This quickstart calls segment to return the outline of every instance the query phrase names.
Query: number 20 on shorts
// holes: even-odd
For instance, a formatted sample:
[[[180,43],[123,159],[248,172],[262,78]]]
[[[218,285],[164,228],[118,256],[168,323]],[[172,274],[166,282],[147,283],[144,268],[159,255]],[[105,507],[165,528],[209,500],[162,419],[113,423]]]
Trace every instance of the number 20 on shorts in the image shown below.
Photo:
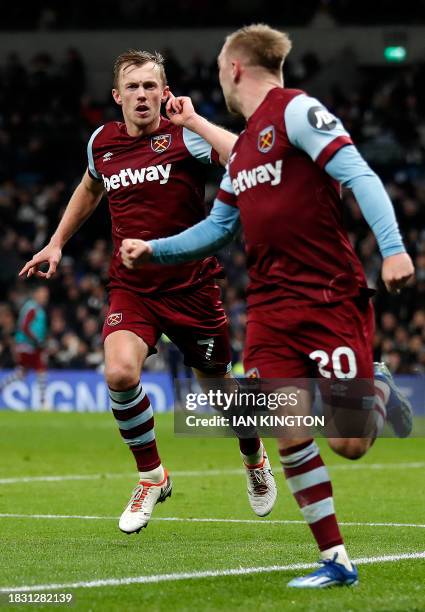
[[[332,375],[330,371],[325,369],[331,361],[333,370],[336,378],[341,379],[352,379],[356,377],[357,373],[357,366],[355,354],[352,349],[346,346],[340,346],[335,349],[330,356],[325,350],[316,350],[310,353],[309,356],[312,360],[316,361],[318,365],[318,372],[325,378],[331,378]],[[344,371],[341,356],[345,356],[348,364],[348,370]],[[345,370],[346,368],[346,364],[344,364]]]

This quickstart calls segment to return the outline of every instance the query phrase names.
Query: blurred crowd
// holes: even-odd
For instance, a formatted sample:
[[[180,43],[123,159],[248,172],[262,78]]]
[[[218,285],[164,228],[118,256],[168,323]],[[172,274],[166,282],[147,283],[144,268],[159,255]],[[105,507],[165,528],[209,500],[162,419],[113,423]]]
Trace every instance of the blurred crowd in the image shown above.
[[[250,22],[263,21],[266,13],[268,23],[293,26],[302,25],[344,25],[359,24],[363,25],[386,24],[423,23],[425,19],[425,0],[378,0],[368,4],[366,11],[364,4],[355,0],[285,0],[279,3],[272,0],[174,0],[164,0],[160,3],[146,0],[92,0],[88,3],[83,0],[75,0],[71,3],[63,3],[52,0],[35,0],[25,6],[20,3],[8,3],[2,11],[0,29],[24,29],[41,30],[147,28],[206,27],[239,25],[250,15]]]
[[[425,372],[425,65],[417,65],[359,69],[353,58],[344,57],[344,72],[321,65],[317,55],[306,53],[298,62],[289,62],[285,69],[286,86],[305,88],[309,93],[318,94],[331,110],[340,116],[362,152],[383,180],[394,204],[406,245],[416,265],[416,280],[398,296],[390,296],[379,283],[380,260],[375,241],[351,193],[344,192],[346,222],[351,238],[363,262],[370,285],[378,288],[375,304],[377,311],[377,329],[375,341],[375,357],[387,361],[395,373]],[[121,117],[108,91],[103,100],[92,101],[86,92],[87,75],[84,61],[76,49],[69,49],[63,58],[54,59],[46,54],[38,54],[25,66],[16,53],[11,53],[0,66],[0,366],[11,367],[13,363],[12,344],[17,312],[28,293],[28,283],[17,279],[18,269],[46,243],[57,224],[70,196],[86,167],[86,144],[93,130],[106,121]],[[51,291],[49,309],[50,331],[48,341],[49,366],[53,368],[97,368],[102,366],[101,329],[106,308],[107,297],[105,288],[110,248],[107,204],[104,200],[90,219],[68,244],[58,274],[49,283]],[[216,63],[206,63],[199,53],[189,65],[181,66],[170,50],[166,50],[168,79],[176,94],[184,93],[191,96],[198,111],[216,122],[238,130],[242,124],[228,115],[218,86]],[[245,332],[245,289],[247,280],[243,247],[240,240],[220,254],[228,276],[222,283],[225,306],[230,318],[234,364],[240,364]],[[161,344],[159,357],[149,359],[150,368],[164,368],[170,344]],[[219,176],[212,171],[206,194],[207,205],[213,201]]]

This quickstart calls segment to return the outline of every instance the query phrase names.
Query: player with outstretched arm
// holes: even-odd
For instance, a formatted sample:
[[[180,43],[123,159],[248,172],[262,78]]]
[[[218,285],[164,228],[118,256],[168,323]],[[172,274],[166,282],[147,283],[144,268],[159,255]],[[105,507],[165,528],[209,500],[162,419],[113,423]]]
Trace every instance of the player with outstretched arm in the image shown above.
[[[50,278],[56,270],[65,244],[95,209],[106,191],[112,222],[113,253],[109,273],[109,308],[103,328],[105,355],[105,375],[114,414],[122,437],[134,455],[139,473],[139,481],[119,522],[120,529],[126,533],[138,532],[147,525],[156,503],[164,501],[172,492],[171,481],[160,460],[155,436],[153,410],[140,382],[141,370],[147,357],[156,351],[154,346],[163,332],[182,350],[187,365],[192,367],[198,377],[229,377],[231,369],[227,319],[220,300],[220,289],[213,279],[222,272],[216,257],[207,257],[196,263],[162,266],[153,262],[142,271],[130,270],[123,265],[119,253],[121,242],[128,235],[146,239],[172,235],[193,225],[204,218],[205,165],[219,160],[224,166],[236,138],[232,133],[210,123],[195,113],[189,99],[174,101],[172,95],[167,107],[170,119],[160,116],[161,105],[170,97],[162,57],[158,54],[132,50],[119,56],[115,62],[113,98],[122,108],[124,122],[114,121],[101,126],[93,133],[88,144],[88,169],[77,187],[49,244],[26,263],[20,274]],[[270,512],[276,499],[276,485],[264,447],[258,435],[238,440],[246,472],[249,500],[254,512],[263,517]],[[38,269],[46,261],[49,265],[47,273]]]
[[[288,36],[265,25],[253,25],[239,30],[227,37],[218,59],[220,81],[229,111],[243,115],[247,125],[232,150],[227,169],[210,216],[196,226],[175,237],[144,241],[129,238],[122,243],[121,256],[128,269],[140,267],[146,261],[169,263],[184,262],[211,254],[229,242],[241,224],[244,231],[249,274],[247,335],[244,356],[245,371],[255,370],[262,379],[306,379],[316,375],[321,382],[343,379],[369,380],[373,394],[368,398],[374,433],[367,437],[332,437],[328,443],[339,455],[355,460],[366,453],[388,419],[398,437],[408,436],[412,427],[411,407],[399,393],[384,364],[373,364],[372,347],[374,324],[373,309],[364,273],[343,226],[340,184],[353,190],[364,216],[376,237],[383,258],[382,277],[389,291],[399,291],[415,272],[403,245],[391,203],[380,180],[363,159],[340,121],[319,102],[302,91],[283,87],[282,65],[292,46]],[[358,574],[346,551],[335,514],[331,482],[317,445],[311,437],[294,439],[283,437],[278,441],[281,460],[287,482],[319,547],[322,564],[317,571],[289,582],[291,587],[310,588],[356,584]],[[304,405],[311,401],[309,390],[301,388]]]

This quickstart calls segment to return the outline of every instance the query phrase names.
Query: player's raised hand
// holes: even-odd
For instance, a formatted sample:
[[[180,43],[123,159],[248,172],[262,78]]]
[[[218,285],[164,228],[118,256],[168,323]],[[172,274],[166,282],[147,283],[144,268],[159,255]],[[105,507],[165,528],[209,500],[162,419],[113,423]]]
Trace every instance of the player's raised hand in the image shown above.
[[[166,105],[166,112],[168,117],[175,125],[186,126],[188,122],[196,116],[196,114],[190,97],[184,96],[175,97],[170,92],[170,96]]]
[[[148,242],[138,239],[123,239],[120,249],[120,255],[124,265],[129,269],[136,269],[142,267],[144,263],[150,260],[152,253],[152,249]]]
[[[382,271],[382,279],[386,287],[389,292],[399,292],[414,275],[414,267],[410,256],[406,253],[400,253],[385,258],[383,262]]]
[[[167,115],[173,115],[182,111],[182,105],[180,101],[180,98],[175,96],[174,95],[170,89],[165,109],[166,109]]]
[[[50,279],[55,272],[62,256],[62,252],[59,247],[49,243],[40,251],[33,256],[33,258],[26,263],[19,273],[19,277],[23,277],[26,273],[27,279],[34,275],[40,278]],[[46,263],[49,265],[47,272],[39,271],[39,266]]]

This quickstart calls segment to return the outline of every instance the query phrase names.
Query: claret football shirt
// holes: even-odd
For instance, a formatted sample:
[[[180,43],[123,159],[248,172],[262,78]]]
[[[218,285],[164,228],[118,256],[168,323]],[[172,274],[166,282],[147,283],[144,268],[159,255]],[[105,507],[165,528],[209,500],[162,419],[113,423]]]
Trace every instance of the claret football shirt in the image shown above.
[[[367,284],[361,265],[351,245],[342,221],[342,204],[339,185],[323,168],[338,150],[352,142],[340,121],[325,109],[318,101],[301,91],[276,87],[268,92],[264,100],[250,118],[234,147],[217,198],[224,203],[238,207],[245,238],[250,282],[248,292],[248,304],[255,305],[284,300],[285,304],[297,306],[313,302],[324,303],[334,302],[358,294]]]
[[[141,270],[129,270],[122,263],[119,253],[120,244],[124,238],[137,238],[145,240],[174,235],[204,219],[205,164],[218,162],[218,155],[204,139],[187,129],[176,125],[162,117],[159,128],[149,135],[134,137],[128,135],[125,124],[120,122],[110,122],[100,127],[93,133],[87,148],[89,174],[96,180],[103,182],[108,199],[112,223],[113,252],[109,274],[109,288],[125,288],[142,293],[165,292],[176,292],[201,284],[211,277],[221,274],[221,269],[215,257],[209,257],[201,261],[175,265],[145,264]]]

